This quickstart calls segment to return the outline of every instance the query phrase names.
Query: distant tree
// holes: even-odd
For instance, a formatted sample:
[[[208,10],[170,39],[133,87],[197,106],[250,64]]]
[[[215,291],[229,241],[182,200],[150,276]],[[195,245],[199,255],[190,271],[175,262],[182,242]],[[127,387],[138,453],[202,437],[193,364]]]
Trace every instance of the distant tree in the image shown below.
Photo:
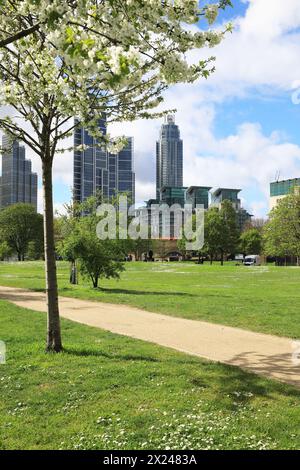
[[[2,261],[6,258],[10,256],[13,252],[13,251],[9,245],[8,245],[6,241],[0,241],[0,260]]]
[[[266,255],[277,257],[282,257],[293,256],[297,257],[299,264],[300,254],[300,193],[296,191],[280,200],[275,208],[271,212],[269,222],[265,225],[263,234],[264,242],[264,250]]]
[[[241,253],[245,256],[245,255],[256,254],[260,254],[262,251],[262,247],[263,241],[261,232],[257,229],[253,228],[249,228],[249,229],[244,231],[241,235],[240,237],[240,241],[239,245]]]
[[[201,248],[197,250],[193,249],[187,249],[188,244],[197,239],[202,239],[202,234],[203,228],[202,221],[199,225],[199,218],[197,222],[197,215],[193,213],[192,218],[192,230],[194,235],[192,240],[187,240],[186,235],[184,229],[181,237],[177,242],[177,247],[184,259],[190,259],[193,257],[198,256],[198,262],[199,264],[207,257],[208,253],[207,249],[207,245],[201,246]]]
[[[220,209],[213,207],[208,210],[205,215],[205,244],[204,248],[208,253],[210,257],[210,262],[212,263],[213,258],[219,254],[222,266],[224,263],[224,256],[227,254],[235,253],[238,245],[238,241],[239,233],[237,228],[236,213],[230,201],[224,200]]]
[[[17,254],[19,261],[23,261],[28,250],[30,242],[33,242],[40,246],[43,242],[43,218],[41,214],[36,213],[35,208],[30,204],[19,203],[9,206],[1,211],[0,212],[0,239],[8,245],[12,252]]]
[[[238,247],[239,237],[239,231],[237,225],[237,220],[236,213],[233,207],[231,202],[228,200],[224,200],[221,207],[220,214],[222,221],[223,226],[221,244],[220,248],[221,258],[221,264],[223,264],[225,254],[235,254]]]
[[[267,220],[263,218],[253,218],[248,222],[246,222],[244,229],[247,230],[252,228],[257,229],[261,234],[262,232],[264,227],[267,222]]]
[[[182,238],[178,239],[177,244],[177,248],[182,254],[184,259],[188,258],[189,252],[186,248],[186,238],[183,236]]]
[[[43,259],[44,252],[43,243],[43,238],[38,237],[36,240],[33,240],[28,243],[28,248],[26,254],[27,258],[31,260],[38,260]]]
[[[129,249],[133,252],[137,261],[141,261],[144,253],[149,253],[149,251],[153,251],[153,245],[152,240],[144,239],[139,238],[141,239],[133,240],[131,241]]]
[[[60,234],[60,240],[57,244],[58,253],[63,257],[71,262],[73,267],[77,261],[80,272],[85,278],[89,278],[92,282],[94,288],[98,287],[100,278],[119,278],[119,273],[124,270],[124,259],[132,247],[133,241],[126,239],[118,239],[119,230],[118,225],[116,231],[117,238],[112,240],[108,239],[104,240],[98,238],[96,229],[97,225],[101,218],[97,216],[96,211],[98,200],[98,196],[88,198],[83,204],[73,204],[66,206],[67,210],[67,214],[61,217],[57,224],[57,229]],[[82,213],[86,214],[83,217]]]
[[[70,204],[64,204],[65,213],[62,215],[57,214],[56,218],[54,220],[54,224],[55,244],[57,252],[60,255],[65,259],[70,262],[70,281],[73,285],[78,283],[77,274],[76,259],[75,254],[72,249],[72,245],[65,242],[75,229],[78,219],[81,215],[80,204],[76,204],[73,200]]]
[[[156,256],[160,258],[161,260],[165,261],[170,253],[175,252],[177,252],[178,246],[178,242],[174,239],[155,239],[153,240],[152,241],[152,250]]]
[[[204,234],[205,244],[204,246],[209,255],[210,259],[210,263],[212,264],[214,258],[220,251],[222,245],[223,231],[223,221],[220,212],[217,208],[212,207],[206,212],[205,217]]]
[[[123,244],[117,240],[101,240],[97,237],[96,230],[96,222],[94,217],[86,216],[77,221],[74,231],[68,235],[63,244],[62,254],[67,254],[70,258],[70,254],[78,261],[81,274],[92,281],[93,287],[97,288],[99,284],[99,279],[104,278],[119,278],[119,273],[124,270],[124,264],[123,262],[125,254]]]

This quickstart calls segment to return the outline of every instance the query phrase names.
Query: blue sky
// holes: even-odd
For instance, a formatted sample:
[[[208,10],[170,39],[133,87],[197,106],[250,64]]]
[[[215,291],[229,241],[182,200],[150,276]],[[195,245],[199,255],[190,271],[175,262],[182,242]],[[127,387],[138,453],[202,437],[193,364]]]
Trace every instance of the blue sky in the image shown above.
[[[165,109],[177,108],[176,121],[180,128],[184,146],[184,185],[204,185],[242,188],[241,196],[245,207],[257,217],[267,216],[268,210],[269,184],[279,171],[281,179],[300,177],[300,105],[293,103],[292,94],[300,88],[300,15],[299,0],[233,0],[234,8],[229,8],[219,16],[218,23],[220,27],[229,20],[234,23],[234,33],[227,35],[224,41],[217,48],[191,53],[192,60],[212,55],[216,56],[216,72],[207,80],[200,80],[192,85],[179,85],[170,89],[165,96]],[[109,130],[114,135],[134,136],[135,149],[136,190],[137,200],[142,201],[155,195],[155,144],[162,120],[117,124]],[[72,154],[56,157],[54,169],[54,192],[56,208],[61,209],[63,203],[70,200],[72,181]],[[40,162],[28,152],[33,161],[34,168],[40,173]],[[42,198],[39,190],[40,208]]]

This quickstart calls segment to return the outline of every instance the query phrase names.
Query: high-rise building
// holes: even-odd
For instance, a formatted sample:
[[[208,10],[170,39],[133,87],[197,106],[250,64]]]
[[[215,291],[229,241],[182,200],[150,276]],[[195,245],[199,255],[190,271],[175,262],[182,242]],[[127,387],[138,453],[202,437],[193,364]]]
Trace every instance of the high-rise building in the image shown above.
[[[122,193],[127,195],[130,201],[134,204],[135,200],[135,184],[134,161],[134,142],[132,137],[128,137],[126,146],[117,154],[108,154],[109,162],[109,197],[112,198],[117,194],[121,194]]]
[[[106,149],[100,146],[96,139],[89,134],[87,130],[81,127],[77,126],[74,132],[74,145],[75,149],[74,154],[73,179],[73,196],[75,201],[79,203],[83,202],[89,197],[95,195],[99,191],[104,197],[108,197],[109,191],[108,160]],[[106,134],[105,120],[101,120],[99,123],[99,127],[104,135]],[[83,150],[81,151],[75,148],[79,146],[83,146]]]
[[[82,203],[89,197],[99,193],[107,200],[120,193],[126,193],[134,204],[135,195],[135,176],[133,170],[133,138],[129,137],[127,144],[119,153],[115,154],[108,153],[107,149],[103,146],[100,146],[98,141],[94,138],[90,136],[87,130],[80,127],[76,127],[74,133],[74,145],[75,149],[74,153],[73,188],[74,201]],[[103,120],[98,123],[104,136],[106,133],[106,128],[105,121]],[[83,145],[83,150],[77,150],[76,147]]]
[[[190,186],[186,191],[185,202],[191,204],[194,211],[197,205],[201,205],[205,208],[203,209],[208,209],[209,205],[209,192],[212,188],[211,187],[201,186]]]
[[[242,208],[241,201],[238,196],[241,190],[239,189],[218,188],[217,190],[212,193],[211,202],[211,206],[221,208],[223,201],[228,200],[231,202],[234,209],[236,213],[237,226],[239,230],[242,230],[247,222],[250,222],[253,216],[246,211],[246,210]]]
[[[4,151],[2,158],[2,175],[0,184],[1,188],[1,207],[3,208],[20,202],[32,204],[37,210],[37,193],[38,179],[37,174],[32,172],[32,166],[31,161],[25,158],[25,147],[16,140],[12,142],[5,134],[2,139],[2,147]]]
[[[175,117],[172,115],[168,115],[164,123],[161,128],[159,141],[156,144],[156,196],[158,200],[160,197],[160,191],[164,186],[173,187],[183,187],[183,142],[180,138],[180,133],[179,128],[175,123]]]
[[[299,190],[300,186],[300,178],[293,178],[295,179],[291,179],[280,181],[278,181],[270,183],[270,210],[272,210],[277,204],[279,200],[292,193],[295,189]]]
[[[161,188],[160,195],[160,203],[163,204],[167,204],[168,206],[172,206],[173,204],[177,204],[181,206],[183,208],[186,201],[185,200],[185,196],[187,188],[185,187],[173,187],[165,186]]]

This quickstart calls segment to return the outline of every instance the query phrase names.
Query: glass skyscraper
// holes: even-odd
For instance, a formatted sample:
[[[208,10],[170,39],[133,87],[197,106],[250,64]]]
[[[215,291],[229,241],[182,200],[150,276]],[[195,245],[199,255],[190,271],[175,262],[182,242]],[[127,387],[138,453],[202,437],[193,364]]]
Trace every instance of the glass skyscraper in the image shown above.
[[[183,187],[183,142],[180,138],[180,133],[179,128],[175,123],[175,117],[172,115],[168,115],[164,123],[161,128],[159,141],[157,141],[156,148],[156,196],[159,201],[160,197],[160,191],[164,186],[173,187]]]
[[[126,194],[133,205],[135,201],[135,184],[134,161],[133,157],[134,153],[134,143],[132,137],[127,137],[127,144],[119,153],[115,154],[108,154],[109,162],[109,197],[112,198],[117,194]]]
[[[83,145],[88,147],[82,151],[78,150],[74,150],[74,163],[73,176],[74,186],[73,190],[74,200],[79,203],[83,202],[90,196],[95,195],[99,192],[105,200],[111,199],[116,195],[120,193],[127,193],[130,199],[134,204],[135,192],[135,176],[133,170],[133,139],[129,137],[128,142],[124,149],[116,154],[111,154],[104,147],[100,147],[96,139],[90,136],[87,130],[80,127],[76,127],[74,133],[74,147]],[[105,121],[101,120],[99,125],[104,135],[106,134],[106,128]]]
[[[5,134],[2,139],[2,146],[4,150],[2,158],[2,175],[0,181],[1,192],[0,196],[1,207],[3,208],[20,202],[32,204],[37,211],[37,193],[38,179],[37,174],[32,172],[32,166],[31,161],[25,158],[25,147],[17,141],[12,142]]]
[[[107,154],[106,149],[99,146],[96,139],[90,136],[87,130],[81,127],[76,127],[74,133],[74,147],[82,145],[87,147],[81,151],[75,149],[74,154],[73,179],[73,196],[75,201],[81,203],[85,201],[89,197],[95,195],[99,191],[106,199],[108,196],[108,189],[109,183]],[[106,128],[104,120],[103,120],[98,123],[104,135],[106,134]]]

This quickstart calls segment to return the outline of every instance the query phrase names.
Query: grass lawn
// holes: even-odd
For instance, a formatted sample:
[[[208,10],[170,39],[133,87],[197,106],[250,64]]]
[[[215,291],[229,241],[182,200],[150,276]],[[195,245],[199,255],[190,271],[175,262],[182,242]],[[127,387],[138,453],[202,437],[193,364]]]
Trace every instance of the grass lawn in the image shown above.
[[[63,320],[65,352],[58,355],[44,353],[45,315],[20,308],[0,300],[0,338],[7,344],[7,363],[0,365],[0,449],[168,449],[241,449],[300,449],[300,392],[291,387],[246,373],[237,368],[211,363],[157,346]]]
[[[88,282],[81,280],[78,286],[69,285],[69,264],[64,262],[58,262],[59,289],[61,295],[136,306],[150,311],[199,320],[201,319],[222,324],[240,327],[257,331],[300,338],[300,268],[292,267],[253,267],[235,266],[229,263],[222,268],[218,263],[212,266],[208,264],[200,265],[189,263],[127,263],[125,272],[121,274],[121,280],[101,280],[101,289],[93,290]],[[23,263],[0,263],[0,285],[17,286],[38,289],[44,289],[44,271],[42,262],[27,262]]]

